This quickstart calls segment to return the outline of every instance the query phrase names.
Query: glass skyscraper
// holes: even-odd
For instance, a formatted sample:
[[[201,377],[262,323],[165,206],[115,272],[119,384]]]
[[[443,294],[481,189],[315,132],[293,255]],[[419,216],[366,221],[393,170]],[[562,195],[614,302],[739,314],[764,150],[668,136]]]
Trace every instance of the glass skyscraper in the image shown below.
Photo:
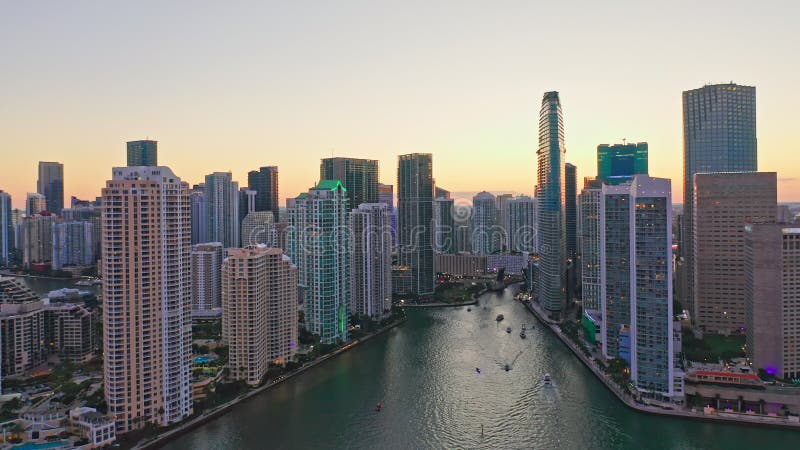
[[[151,140],[127,141],[127,167],[140,166],[157,166],[157,141]]]
[[[433,219],[433,206],[434,184],[432,173],[432,154],[414,154],[400,155],[398,169],[398,253],[400,265],[411,267],[413,292],[419,296],[433,295],[434,288]]]
[[[354,209],[363,203],[375,203],[379,202],[378,181],[378,161],[365,159],[336,157],[322,159],[320,167],[320,179],[340,179],[347,191],[350,209]]]
[[[564,206],[565,196],[564,184],[565,178],[565,149],[563,116],[558,92],[546,92],[543,97],[539,123],[539,147],[537,153],[538,164],[537,173],[537,191],[536,196],[538,204],[537,216],[538,226],[539,272],[537,278],[540,304],[547,310],[556,315],[562,310],[564,304],[565,246]]]
[[[207,238],[209,242],[221,242],[225,248],[238,247],[240,226],[238,216],[239,198],[238,183],[232,180],[232,174],[228,172],[215,172],[205,176],[205,186],[204,190],[206,202],[206,216]]]
[[[576,166],[566,162],[565,169],[565,234],[566,240],[565,245],[567,258],[575,258],[577,253],[577,175]]]
[[[628,143],[611,145],[605,144],[598,145],[597,150],[597,163],[598,179],[605,183],[612,184],[629,180],[632,175],[639,174],[648,174],[648,145],[645,141],[638,143]]]
[[[37,192],[45,196],[47,210],[55,214],[60,215],[63,209],[64,203],[64,181],[63,164],[56,162],[39,162],[38,169]]]
[[[694,175],[698,173],[747,172],[757,171],[756,104],[756,87],[732,84],[707,85],[701,88],[683,92],[684,160],[684,207],[680,253],[685,259],[686,281],[686,293],[683,306],[691,311],[695,309],[694,300],[694,257],[692,253],[694,220],[693,215],[693,207]]]
[[[11,195],[0,190],[0,266],[6,266],[9,262],[10,251],[12,246],[14,245],[14,227],[12,222],[11,209]]]
[[[255,204],[255,211],[269,211],[273,213],[275,223],[279,222],[279,172],[277,166],[266,166],[253,171],[248,172],[248,186],[250,190],[256,191]]]

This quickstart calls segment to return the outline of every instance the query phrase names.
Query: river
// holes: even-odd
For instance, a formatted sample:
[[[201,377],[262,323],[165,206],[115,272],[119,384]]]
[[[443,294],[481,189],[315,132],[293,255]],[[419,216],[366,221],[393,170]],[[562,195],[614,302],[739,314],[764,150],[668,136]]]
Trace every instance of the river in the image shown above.
[[[509,290],[500,295],[490,293],[481,298],[482,306],[438,309],[410,310],[408,322],[375,339],[235,407],[231,412],[166,445],[171,449],[485,449],[587,449],[591,448],[650,449],[779,448],[800,446],[800,433],[794,431],[702,422],[645,415],[626,409],[585,367],[520,304],[512,300]],[[520,339],[519,332],[522,323],[528,324],[528,339]],[[544,386],[543,374],[551,373],[554,386]],[[499,325],[494,319],[501,312],[506,318]],[[384,403],[381,413],[374,410],[377,402]],[[513,365],[509,372],[502,369],[505,363]],[[514,328],[511,334],[506,333],[506,326]]]

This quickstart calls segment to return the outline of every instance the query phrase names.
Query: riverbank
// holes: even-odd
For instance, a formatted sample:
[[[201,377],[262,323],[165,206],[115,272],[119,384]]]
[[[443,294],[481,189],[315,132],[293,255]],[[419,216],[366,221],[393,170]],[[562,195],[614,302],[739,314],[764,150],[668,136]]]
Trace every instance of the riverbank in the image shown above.
[[[469,306],[478,304],[479,301],[478,298],[490,291],[486,288],[485,288],[472,295],[472,300],[470,301],[449,303],[447,302],[416,303],[405,303],[400,306],[403,308],[431,308],[450,307]]]
[[[325,362],[334,358],[358,345],[366,342],[406,322],[408,317],[403,318],[373,333],[353,341],[329,354],[325,355],[314,361],[306,364],[294,371],[247,392],[224,404],[203,412],[201,415],[191,419],[164,433],[146,441],[138,443],[132,448],[142,450],[159,449],[171,441],[206,423],[211,421],[231,411],[233,407],[266,391]]]
[[[638,412],[647,414],[713,422],[732,423],[765,426],[780,428],[796,429],[800,430],[800,423],[792,422],[785,418],[735,413],[719,412],[712,414],[683,410],[669,410],[658,407],[639,404],[631,398],[605,374],[595,361],[586,356],[580,348],[561,332],[559,325],[555,322],[547,318],[546,314],[537,307],[534,303],[529,301],[524,303],[526,308],[562,342],[603,384],[611,392],[627,407]]]

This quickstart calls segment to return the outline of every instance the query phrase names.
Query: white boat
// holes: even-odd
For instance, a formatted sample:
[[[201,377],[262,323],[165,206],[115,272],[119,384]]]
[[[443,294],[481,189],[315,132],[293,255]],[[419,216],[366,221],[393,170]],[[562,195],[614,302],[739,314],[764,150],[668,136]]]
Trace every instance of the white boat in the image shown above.
[[[552,381],[549,373],[546,373],[544,376],[543,381],[545,385],[552,385]]]

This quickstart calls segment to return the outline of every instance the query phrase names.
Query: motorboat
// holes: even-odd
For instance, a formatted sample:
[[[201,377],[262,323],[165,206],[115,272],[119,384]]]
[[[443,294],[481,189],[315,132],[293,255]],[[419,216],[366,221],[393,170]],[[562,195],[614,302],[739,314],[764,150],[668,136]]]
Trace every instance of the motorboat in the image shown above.
[[[549,373],[546,373],[543,378],[543,381],[545,385],[552,385],[552,382],[551,377]]]
[[[509,333],[511,333],[512,329],[510,326],[506,328],[506,332]]]
[[[376,404],[375,410],[376,412],[380,412],[382,408],[382,403],[380,402]]]
[[[503,314],[498,314],[496,318],[496,321],[499,322],[503,320],[504,320],[504,318]]]
[[[468,312],[471,312],[472,310],[471,306],[470,308],[467,309]]]
[[[523,339],[527,338],[526,337],[526,332],[524,328],[523,328],[520,333],[520,337]]]

